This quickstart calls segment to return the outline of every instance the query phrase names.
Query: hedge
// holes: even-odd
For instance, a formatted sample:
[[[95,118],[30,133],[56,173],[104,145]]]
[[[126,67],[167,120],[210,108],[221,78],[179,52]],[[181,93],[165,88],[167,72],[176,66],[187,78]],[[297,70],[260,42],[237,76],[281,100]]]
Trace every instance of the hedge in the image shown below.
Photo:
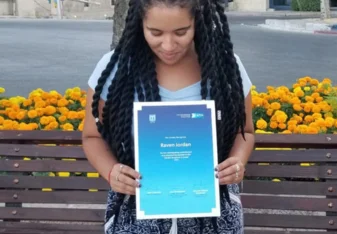
[[[291,5],[293,11],[311,11],[315,12],[320,11],[320,0],[292,0]]]

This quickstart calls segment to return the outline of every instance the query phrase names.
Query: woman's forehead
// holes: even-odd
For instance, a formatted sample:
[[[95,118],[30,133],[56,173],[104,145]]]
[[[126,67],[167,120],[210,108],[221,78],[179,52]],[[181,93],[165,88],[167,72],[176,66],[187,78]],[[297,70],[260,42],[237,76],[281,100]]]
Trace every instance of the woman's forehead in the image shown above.
[[[149,28],[153,28],[158,29],[171,31],[169,30],[176,30],[181,28],[185,28],[191,25],[192,18],[189,10],[190,9],[178,7],[180,6],[169,7],[162,5],[157,5],[159,6],[154,6],[148,9],[144,18],[145,26]]]

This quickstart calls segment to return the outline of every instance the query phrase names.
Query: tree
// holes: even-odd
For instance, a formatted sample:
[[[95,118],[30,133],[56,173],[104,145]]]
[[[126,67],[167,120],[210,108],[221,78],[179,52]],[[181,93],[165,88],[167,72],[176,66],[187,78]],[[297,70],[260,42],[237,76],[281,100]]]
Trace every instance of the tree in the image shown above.
[[[129,2],[129,0],[115,0],[114,12],[113,21],[113,33],[111,46],[111,50],[113,50],[117,45],[122,35],[123,30],[125,26],[125,19],[126,19]]]
[[[322,20],[326,19],[331,18],[330,7],[330,0],[321,0],[321,18]]]

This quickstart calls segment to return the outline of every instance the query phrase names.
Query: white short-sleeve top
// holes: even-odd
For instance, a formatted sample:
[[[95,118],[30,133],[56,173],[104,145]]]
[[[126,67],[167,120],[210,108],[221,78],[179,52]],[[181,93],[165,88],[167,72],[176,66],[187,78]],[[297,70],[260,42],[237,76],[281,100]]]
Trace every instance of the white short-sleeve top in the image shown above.
[[[198,82],[191,85],[176,91],[172,91],[160,86],[159,87],[159,91],[162,101],[186,101],[201,100],[201,96],[200,92],[201,86],[201,81]],[[102,73],[108,64],[113,53],[112,51],[107,53],[100,59],[90,77],[88,81],[89,87],[94,90]],[[245,98],[249,94],[252,84],[247,72],[240,59],[239,56],[235,55],[236,59],[241,75],[243,83],[243,87]],[[108,92],[108,88],[112,81],[114,77],[117,70],[118,65],[116,64],[102,90],[101,97],[105,101],[107,98]],[[137,99],[137,96],[134,98]]]

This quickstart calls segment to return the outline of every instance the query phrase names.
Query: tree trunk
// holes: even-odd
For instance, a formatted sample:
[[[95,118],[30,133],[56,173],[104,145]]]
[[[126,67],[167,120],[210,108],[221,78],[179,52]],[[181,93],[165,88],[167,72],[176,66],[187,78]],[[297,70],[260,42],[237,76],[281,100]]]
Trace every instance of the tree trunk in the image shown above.
[[[114,14],[113,19],[113,34],[112,39],[111,50],[113,50],[117,45],[122,35],[125,25],[125,19],[126,19],[129,2],[129,0],[115,0]]]
[[[321,0],[321,18],[322,20],[326,19],[331,18],[330,7],[330,0]]]

